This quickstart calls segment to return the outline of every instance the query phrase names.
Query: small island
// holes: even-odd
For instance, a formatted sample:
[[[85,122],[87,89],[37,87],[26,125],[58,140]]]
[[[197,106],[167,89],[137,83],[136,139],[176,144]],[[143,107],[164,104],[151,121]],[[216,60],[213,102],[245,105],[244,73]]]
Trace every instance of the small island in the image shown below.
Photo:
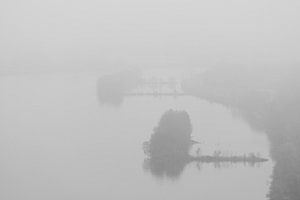
[[[186,111],[167,110],[162,116],[158,124],[154,129],[149,141],[143,142],[143,149],[148,158],[145,161],[146,165],[145,168],[150,170],[154,174],[160,176],[165,175],[173,177],[179,176],[187,164],[191,162],[206,163],[219,163],[223,162],[236,163],[249,163],[251,164],[268,161],[268,160],[252,153],[247,155],[233,156],[223,156],[221,151],[216,151],[211,155],[200,155],[194,156],[190,155],[191,146],[198,144],[200,144],[192,139],[192,127],[189,115]]]

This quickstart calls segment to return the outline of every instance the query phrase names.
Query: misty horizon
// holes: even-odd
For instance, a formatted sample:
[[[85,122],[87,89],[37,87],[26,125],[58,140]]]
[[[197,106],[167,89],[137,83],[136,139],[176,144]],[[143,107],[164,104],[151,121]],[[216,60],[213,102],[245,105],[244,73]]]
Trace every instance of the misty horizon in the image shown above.
[[[272,0],[230,0],[226,1],[166,0],[141,1],[135,0],[90,0],[84,1],[72,0],[1,0],[0,8],[0,200],[71,200],[92,199],[115,200],[123,199],[138,200],[168,199],[172,200],[193,199],[218,200],[300,200],[300,65],[299,12],[300,2],[293,0],[286,1]]]
[[[238,65],[252,67],[252,68],[294,66],[300,63],[298,54],[300,43],[298,36],[300,26],[298,22],[299,14],[297,9],[300,5],[297,1],[282,2],[278,1],[237,1],[233,0],[225,2],[216,0],[211,2],[187,1],[161,1],[141,2],[133,0],[125,1],[96,1],[90,0],[85,2],[77,1],[53,1],[49,2],[36,0],[24,1],[13,0],[0,2],[0,44],[0,57],[1,73],[29,72],[70,71],[75,70],[130,67],[141,68],[161,67],[190,68]]]

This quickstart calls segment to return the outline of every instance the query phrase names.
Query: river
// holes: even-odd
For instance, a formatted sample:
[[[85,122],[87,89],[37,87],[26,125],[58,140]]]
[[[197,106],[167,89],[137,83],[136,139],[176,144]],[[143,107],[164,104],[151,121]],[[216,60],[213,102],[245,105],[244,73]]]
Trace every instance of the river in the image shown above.
[[[212,164],[188,163],[177,177],[153,175],[145,166],[144,161],[146,157],[142,149],[142,143],[148,140],[163,113],[170,109],[186,111],[190,117],[193,128],[193,139],[200,142],[201,151],[205,154],[211,154],[217,149],[227,154],[240,155],[254,152],[269,158],[270,147],[268,139],[264,132],[251,128],[248,123],[241,118],[238,112],[216,103],[211,103],[202,99],[188,96],[173,97],[130,96],[125,98],[117,105],[110,105],[102,103],[99,99],[97,93],[97,82],[102,73],[73,73],[75,74],[21,75],[0,77],[0,158],[1,162],[0,171],[0,198],[14,200],[31,200],[104,199],[108,200],[127,199],[135,200],[144,199],[170,199],[175,200],[188,199],[198,199],[213,200],[220,199],[241,200],[265,200],[269,191],[273,166],[273,161],[253,165],[241,163],[231,164]],[[156,72],[150,72],[148,76],[155,76]]]

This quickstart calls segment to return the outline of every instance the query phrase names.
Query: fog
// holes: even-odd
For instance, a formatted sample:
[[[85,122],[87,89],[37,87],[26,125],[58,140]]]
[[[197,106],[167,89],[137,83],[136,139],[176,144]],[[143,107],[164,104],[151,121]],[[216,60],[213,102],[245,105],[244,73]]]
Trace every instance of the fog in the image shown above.
[[[1,0],[0,6],[0,199],[19,200],[60,200],[103,199],[112,200],[125,199],[140,200],[164,199],[177,200],[185,199],[228,200],[300,200],[300,195],[300,66],[300,38],[300,2],[292,0],[283,1],[275,0],[230,0],[226,1],[166,0],[141,1],[135,0],[89,0],[85,1],[73,0]]]
[[[277,0],[273,1],[267,0],[259,1],[235,0],[223,1],[219,0],[207,1],[198,1],[194,0],[182,1],[157,0],[151,1],[123,0],[105,0],[97,1],[93,0],[81,1],[76,0],[52,1],[28,0],[1,0],[0,5],[0,64],[2,73],[64,71],[73,71],[96,70],[100,68],[116,68],[133,67],[137,68],[170,67],[195,68],[222,65],[230,66],[234,64],[252,67],[294,65],[299,63],[298,53],[300,49],[299,33],[300,29],[299,18],[299,11],[300,3],[294,0],[282,1]]]

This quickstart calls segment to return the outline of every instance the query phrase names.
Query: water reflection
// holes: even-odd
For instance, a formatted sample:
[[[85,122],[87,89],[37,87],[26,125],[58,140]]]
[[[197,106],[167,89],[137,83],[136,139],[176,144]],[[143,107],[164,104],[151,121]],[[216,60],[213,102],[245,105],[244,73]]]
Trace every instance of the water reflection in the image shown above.
[[[141,71],[127,70],[104,76],[98,79],[97,86],[97,90],[98,98],[100,103],[115,106],[121,105],[125,97],[130,96],[136,97],[137,96],[146,96],[157,97],[168,96],[175,97],[184,96],[185,94],[181,92],[180,82],[173,78],[170,78],[166,80],[156,77],[147,78],[143,77]]]
[[[184,111],[178,111],[170,110],[165,112],[161,118],[157,127],[154,128],[153,133],[150,138],[149,142],[145,142],[143,146],[145,154],[150,157],[146,160],[144,165],[145,169],[150,171],[153,175],[160,177],[164,177],[177,178],[182,172],[185,166],[189,161],[189,153],[190,149],[195,142],[191,140],[192,127],[190,119],[188,113]]]
[[[1,172],[2,182],[1,199],[20,199],[21,195],[27,199],[41,199],[45,195],[53,199],[81,199],[85,196],[94,196],[99,199],[160,199],[192,199],[196,197],[203,199],[238,199],[264,199],[266,192],[265,182],[268,178],[271,164],[266,164],[260,169],[253,169],[246,166],[222,162],[207,163],[197,162],[189,163],[178,160],[152,160],[150,167],[153,171],[145,175],[141,169],[141,162],[145,157],[141,150],[141,143],[150,137],[152,127],[156,125],[163,112],[170,108],[187,111],[193,126],[193,138],[201,142],[201,154],[212,154],[214,149],[228,151],[243,153],[254,150],[265,152],[268,148],[265,139],[260,137],[239,120],[235,120],[223,106],[213,105],[191,97],[182,97],[175,99],[168,97],[159,99],[144,97],[140,98],[130,97],[120,110],[109,109],[105,106],[95,107],[97,102],[95,96],[95,82],[100,78],[96,75],[72,76],[56,77],[26,77],[10,78],[1,84],[1,92],[6,98],[2,99],[3,111],[1,118],[1,125],[3,132],[1,136],[1,159],[3,163]],[[157,177],[176,178],[176,183],[168,183],[158,184],[153,173],[157,171]],[[223,146],[215,145],[222,140],[228,138],[236,138],[239,144],[235,147],[231,139],[225,141]],[[194,145],[190,151],[190,155],[197,155],[196,150],[199,145]],[[240,147],[246,140],[250,142],[247,148]],[[196,170],[197,163],[202,172]],[[254,141],[262,141],[257,146]],[[110,192],[112,187],[116,192]],[[26,188],[23,191],[17,188]]]
[[[192,139],[192,126],[189,115],[186,111],[167,110],[162,116],[157,127],[155,127],[149,141],[143,143],[143,148],[144,152],[148,157],[144,163],[144,169],[151,172],[152,175],[161,178],[177,179],[181,174],[188,163],[192,162],[196,162],[199,170],[202,163],[212,163],[216,168],[220,168],[225,165],[237,163],[243,163],[253,167],[255,166],[259,166],[259,163],[265,162],[268,160],[253,153],[246,155],[235,156],[233,155],[225,155],[224,152],[217,150],[214,151],[213,155],[201,155],[201,150],[199,146],[194,153],[195,155],[191,155],[191,149],[194,144],[200,144]]]

